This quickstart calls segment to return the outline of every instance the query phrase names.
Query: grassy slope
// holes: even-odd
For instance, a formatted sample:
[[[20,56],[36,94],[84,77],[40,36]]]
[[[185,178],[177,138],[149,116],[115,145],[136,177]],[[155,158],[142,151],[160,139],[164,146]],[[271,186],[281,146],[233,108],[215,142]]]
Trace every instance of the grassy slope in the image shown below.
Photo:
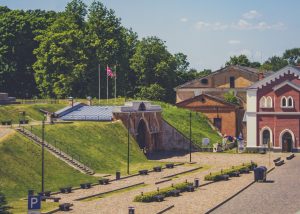
[[[26,197],[28,189],[33,189],[37,191],[41,191],[41,148],[15,132],[1,139],[0,144],[0,188],[4,193],[10,202],[22,197]],[[79,186],[80,183],[90,181],[96,181],[96,178],[91,176],[85,175],[68,166],[64,163],[47,152],[45,152],[45,190],[57,191],[60,187],[68,185],[75,186]]]
[[[18,123],[19,117],[19,112],[24,111],[26,112],[26,119],[29,119],[30,121],[35,120],[42,120],[44,115],[40,113],[39,109],[43,109],[52,112],[56,111],[66,106],[66,104],[17,104],[15,105],[0,105],[0,121],[3,120],[13,120],[13,123]]]
[[[121,122],[117,122],[77,122],[70,124],[65,124],[47,125],[45,129],[46,131],[45,137],[48,142],[54,145],[54,140],[61,142],[63,142],[56,145],[69,154],[75,153],[80,155],[80,160],[84,163],[90,165],[92,169],[99,173],[114,173],[118,170],[121,170],[122,174],[126,172],[127,160],[127,131]],[[140,150],[139,147],[132,137],[130,140],[130,172],[136,172],[140,169],[150,168],[154,165],[157,165],[157,162],[149,161],[147,159]],[[32,131],[40,136],[41,134],[41,126],[35,126]]]
[[[189,137],[190,133],[190,125],[189,110],[184,109],[182,108],[178,108],[175,106],[168,104],[160,102],[156,102],[156,104],[160,104],[163,109],[162,115],[165,120],[175,127],[180,131],[187,137]],[[217,142],[221,142],[221,138],[210,126],[207,121],[208,119],[202,114],[193,112],[192,117],[192,138],[193,142],[201,146],[202,140],[202,138],[208,138],[210,139],[210,143],[212,146],[212,144]]]

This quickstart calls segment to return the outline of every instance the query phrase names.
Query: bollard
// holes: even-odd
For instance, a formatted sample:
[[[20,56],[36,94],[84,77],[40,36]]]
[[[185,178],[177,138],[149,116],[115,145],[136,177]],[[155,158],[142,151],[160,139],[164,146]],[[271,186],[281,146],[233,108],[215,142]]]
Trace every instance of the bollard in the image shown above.
[[[135,211],[134,207],[130,207],[132,206],[128,207],[129,213],[130,214],[134,214],[135,212]]]
[[[121,175],[120,171],[117,171],[116,174],[116,180],[120,180],[121,176]]]
[[[194,184],[195,188],[198,188],[199,186],[199,179],[197,178],[194,179]]]

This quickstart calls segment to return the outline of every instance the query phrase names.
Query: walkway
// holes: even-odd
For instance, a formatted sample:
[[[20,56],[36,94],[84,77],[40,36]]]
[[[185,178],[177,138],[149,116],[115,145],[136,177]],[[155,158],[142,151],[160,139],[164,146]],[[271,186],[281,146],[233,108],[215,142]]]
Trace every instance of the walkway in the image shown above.
[[[280,167],[278,167],[272,172],[267,176],[268,183],[256,183],[234,198],[213,212],[211,213],[232,213],[230,214],[239,213],[248,214],[258,213],[262,214],[266,213],[279,214],[283,213],[286,214],[291,213],[295,213],[300,211],[300,206],[299,202],[300,194],[299,188],[300,190],[300,167],[299,169],[300,161],[300,156],[296,154],[296,158],[289,161],[284,160],[287,163]]]

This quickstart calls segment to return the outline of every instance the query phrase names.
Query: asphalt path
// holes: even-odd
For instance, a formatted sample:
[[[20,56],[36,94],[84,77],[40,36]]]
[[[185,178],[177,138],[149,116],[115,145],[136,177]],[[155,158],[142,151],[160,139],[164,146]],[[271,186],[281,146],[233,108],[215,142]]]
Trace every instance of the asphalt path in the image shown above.
[[[291,160],[286,160],[284,155],[285,164],[277,168],[267,175],[267,183],[256,183],[251,186],[241,193],[217,209],[211,212],[215,214],[219,213],[242,214],[252,213],[267,214],[271,213],[274,214],[285,214],[300,213],[300,155],[296,153],[296,157]]]

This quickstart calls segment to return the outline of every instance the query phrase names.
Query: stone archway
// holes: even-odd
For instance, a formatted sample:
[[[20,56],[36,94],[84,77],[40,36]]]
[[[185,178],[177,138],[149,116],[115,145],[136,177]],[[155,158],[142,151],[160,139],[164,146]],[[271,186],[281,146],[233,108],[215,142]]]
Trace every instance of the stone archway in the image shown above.
[[[144,150],[145,149],[147,144],[146,143],[146,139],[147,127],[145,122],[142,118],[139,122],[137,130],[137,141],[140,148]]]

